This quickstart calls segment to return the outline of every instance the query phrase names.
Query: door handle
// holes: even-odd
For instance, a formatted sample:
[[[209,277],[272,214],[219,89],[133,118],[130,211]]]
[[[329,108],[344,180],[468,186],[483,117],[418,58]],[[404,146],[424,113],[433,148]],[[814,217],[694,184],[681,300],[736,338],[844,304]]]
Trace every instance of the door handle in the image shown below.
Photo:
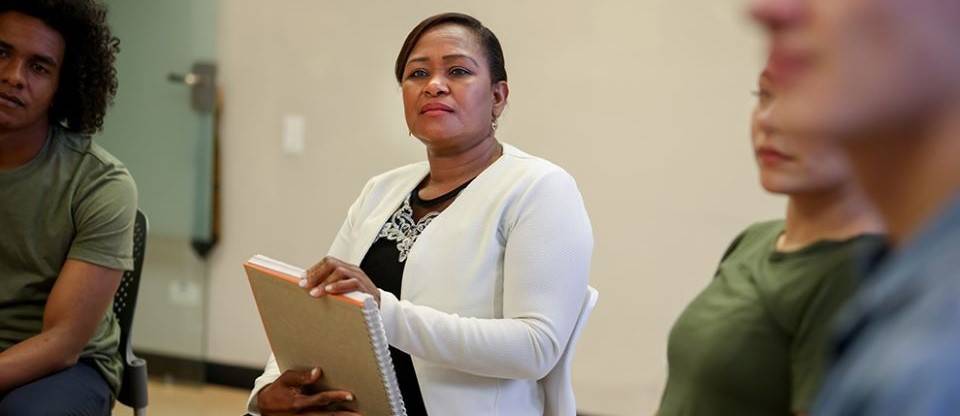
[[[194,73],[181,74],[177,73],[170,73],[168,76],[168,80],[175,83],[181,83],[191,87],[195,85],[200,82],[200,76]]]
[[[216,107],[217,101],[217,87],[216,82],[217,68],[216,64],[209,62],[198,62],[192,65],[191,72],[185,74],[175,73],[170,73],[167,77],[168,81],[179,84],[185,85],[191,88],[191,107],[196,111],[203,113],[212,113]]]

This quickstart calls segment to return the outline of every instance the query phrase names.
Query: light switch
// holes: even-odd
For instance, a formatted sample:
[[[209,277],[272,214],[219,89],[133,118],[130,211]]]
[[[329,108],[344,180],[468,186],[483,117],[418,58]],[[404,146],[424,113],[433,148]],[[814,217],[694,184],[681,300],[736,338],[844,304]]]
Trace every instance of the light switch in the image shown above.
[[[302,115],[294,114],[283,116],[282,135],[282,149],[284,154],[297,155],[304,153],[305,141],[305,119]]]

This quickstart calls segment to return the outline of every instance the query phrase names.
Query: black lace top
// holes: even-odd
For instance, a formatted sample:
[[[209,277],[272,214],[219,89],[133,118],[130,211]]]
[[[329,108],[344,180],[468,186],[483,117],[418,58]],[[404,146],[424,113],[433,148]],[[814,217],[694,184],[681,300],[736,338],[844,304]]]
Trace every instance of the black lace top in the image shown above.
[[[467,182],[455,189],[435,199],[424,200],[419,197],[419,191],[426,181],[417,186],[394,214],[390,217],[381,230],[377,239],[370,248],[359,266],[377,287],[402,299],[401,284],[404,268],[407,258],[417,238],[440,213],[436,208],[456,197],[471,181]],[[410,355],[391,346],[390,351],[407,412],[409,416],[427,415],[417,378]],[[430,211],[417,220],[414,215],[414,208],[418,211]]]

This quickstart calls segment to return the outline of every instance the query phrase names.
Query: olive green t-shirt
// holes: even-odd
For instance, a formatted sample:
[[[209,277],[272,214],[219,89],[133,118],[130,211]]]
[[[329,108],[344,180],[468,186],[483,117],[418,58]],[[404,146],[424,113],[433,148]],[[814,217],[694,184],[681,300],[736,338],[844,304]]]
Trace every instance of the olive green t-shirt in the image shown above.
[[[12,170],[0,171],[0,352],[41,332],[45,305],[62,267],[67,259],[74,259],[117,270],[129,270],[133,267],[132,251],[133,229],[137,206],[137,193],[134,181],[123,164],[85,136],[70,133],[59,127],[51,127],[46,143],[40,153],[28,163]],[[119,389],[122,366],[118,352],[119,330],[112,308],[108,308],[91,339],[81,353],[81,358],[93,361],[116,395]]]
[[[794,252],[775,251],[776,241],[785,228],[782,220],[752,225],[737,238],[727,251],[712,281],[685,309],[671,330],[668,346],[668,377],[658,416],[697,415],[786,415],[809,410],[822,378],[832,317],[853,292],[858,284],[863,256],[883,248],[883,238],[875,235],[865,235],[842,241],[821,241]]]

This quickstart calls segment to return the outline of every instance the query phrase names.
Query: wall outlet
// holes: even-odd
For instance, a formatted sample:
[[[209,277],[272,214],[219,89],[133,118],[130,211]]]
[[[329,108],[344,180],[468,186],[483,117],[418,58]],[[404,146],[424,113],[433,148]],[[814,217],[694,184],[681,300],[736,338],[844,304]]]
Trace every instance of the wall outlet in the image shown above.
[[[173,280],[169,282],[168,291],[168,295],[172,304],[187,307],[194,307],[200,305],[202,300],[202,290],[200,284],[196,282],[188,280]]]

